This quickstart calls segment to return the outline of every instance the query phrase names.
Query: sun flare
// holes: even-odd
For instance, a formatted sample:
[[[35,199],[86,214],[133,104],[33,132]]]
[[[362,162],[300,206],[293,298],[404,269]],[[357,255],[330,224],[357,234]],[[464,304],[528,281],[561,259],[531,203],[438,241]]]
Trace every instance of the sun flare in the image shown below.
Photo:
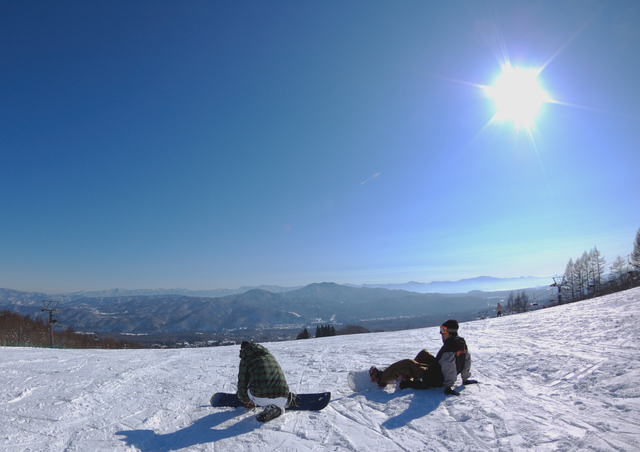
[[[523,127],[530,128],[543,103],[549,100],[548,96],[538,83],[537,78],[540,70],[513,68],[507,65],[494,85],[486,88],[486,93],[494,100],[497,111],[493,119],[501,121],[511,121],[515,123],[516,129]]]

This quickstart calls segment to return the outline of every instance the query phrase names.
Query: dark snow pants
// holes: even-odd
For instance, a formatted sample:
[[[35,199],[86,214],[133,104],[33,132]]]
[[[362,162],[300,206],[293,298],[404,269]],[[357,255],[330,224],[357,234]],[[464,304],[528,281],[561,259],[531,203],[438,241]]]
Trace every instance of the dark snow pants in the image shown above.
[[[379,375],[378,380],[379,384],[384,385],[391,381],[401,377],[409,379],[419,379],[424,377],[430,365],[435,359],[427,350],[421,350],[414,359],[407,359],[401,360],[393,364],[386,369]]]

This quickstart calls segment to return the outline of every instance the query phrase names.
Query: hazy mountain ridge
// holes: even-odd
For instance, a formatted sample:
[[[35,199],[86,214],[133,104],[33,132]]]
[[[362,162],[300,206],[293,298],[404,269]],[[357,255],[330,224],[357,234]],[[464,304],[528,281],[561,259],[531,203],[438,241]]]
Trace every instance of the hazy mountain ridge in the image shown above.
[[[394,284],[367,284],[361,285],[345,284],[351,287],[384,288],[391,290],[403,290],[420,293],[466,293],[472,291],[503,291],[518,290],[526,288],[534,288],[548,286],[553,283],[553,277],[537,277],[531,276],[512,278],[500,278],[488,276],[481,276],[473,278],[465,279],[454,281],[434,281],[426,283],[411,281],[406,283]]]
[[[81,297],[85,298],[92,297],[116,297],[139,296],[168,295],[179,295],[197,297],[205,297],[214,298],[243,293],[253,289],[260,289],[272,292],[277,293],[298,289],[303,286],[285,287],[274,285],[262,285],[260,286],[245,286],[235,289],[220,289],[198,290],[192,290],[179,288],[167,289],[136,289],[132,290],[116,288],[98,291],[84,291],[55,295],[67,298],[70,297]]]

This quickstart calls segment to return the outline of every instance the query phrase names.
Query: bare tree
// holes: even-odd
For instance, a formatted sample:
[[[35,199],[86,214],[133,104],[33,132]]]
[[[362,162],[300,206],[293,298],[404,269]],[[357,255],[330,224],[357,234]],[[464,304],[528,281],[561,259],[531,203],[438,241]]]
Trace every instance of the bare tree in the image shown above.
[[[577,295],[577,299],[582,299],[587,291],[588,283],[588,274],[587,269],[588,255],[585,250],[582,256],[575,261],[573,272],[574,282],[576,288],[575,293]]]
[[[514,312],[524,312],[523,301],[521,294],[522,293],[517,293],[516,295],[513,303],[514,307]]]
[[[510,314],[514,313],[514,293],[512,292],[510,292],[508,298],[507,297],[506,308],[507,312]]]
[[[631,264],[636,268],[634,269],[640,270],[640,229],[638,229],[634,242],[634,245],[633,250],[630,256],[630,260]]]
[[[612,265],[612,273],[615,279],[617,279],[622,285],[623,281],[623,276],[626,271],[626,261],[622,257],[618,255],[614,261]]]
[[[529,300],[529,298],[525,291],[523,290],[520,296],[521,302],[522,312],[526,312],[528,308]]]
[[[574,265],[573,259],[570,258],[565,270],[562,287],[562,298],[571,302],[575,300],[575,292],[574,269],[575,263]]]
[[[596,293],[600,292],[602,281],[602,277],[604,273],[605,269],[606,262],[604,258],[596,247],[594,246],[590,253],[590,263],[592,267],[593,286]]]

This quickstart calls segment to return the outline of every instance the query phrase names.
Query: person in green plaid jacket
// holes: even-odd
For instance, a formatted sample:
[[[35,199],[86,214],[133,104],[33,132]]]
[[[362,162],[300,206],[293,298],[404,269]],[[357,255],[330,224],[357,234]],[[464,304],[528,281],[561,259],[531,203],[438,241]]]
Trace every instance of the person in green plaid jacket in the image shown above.
[[[282,369],[276,359],[264,346],[243,340],[241,346],[237,396],[247,409],[251,409],[256,406],[265,407],[265,411],[257,416],[258,420],[264,422],[282,414],[295,395],[290,392]]]

